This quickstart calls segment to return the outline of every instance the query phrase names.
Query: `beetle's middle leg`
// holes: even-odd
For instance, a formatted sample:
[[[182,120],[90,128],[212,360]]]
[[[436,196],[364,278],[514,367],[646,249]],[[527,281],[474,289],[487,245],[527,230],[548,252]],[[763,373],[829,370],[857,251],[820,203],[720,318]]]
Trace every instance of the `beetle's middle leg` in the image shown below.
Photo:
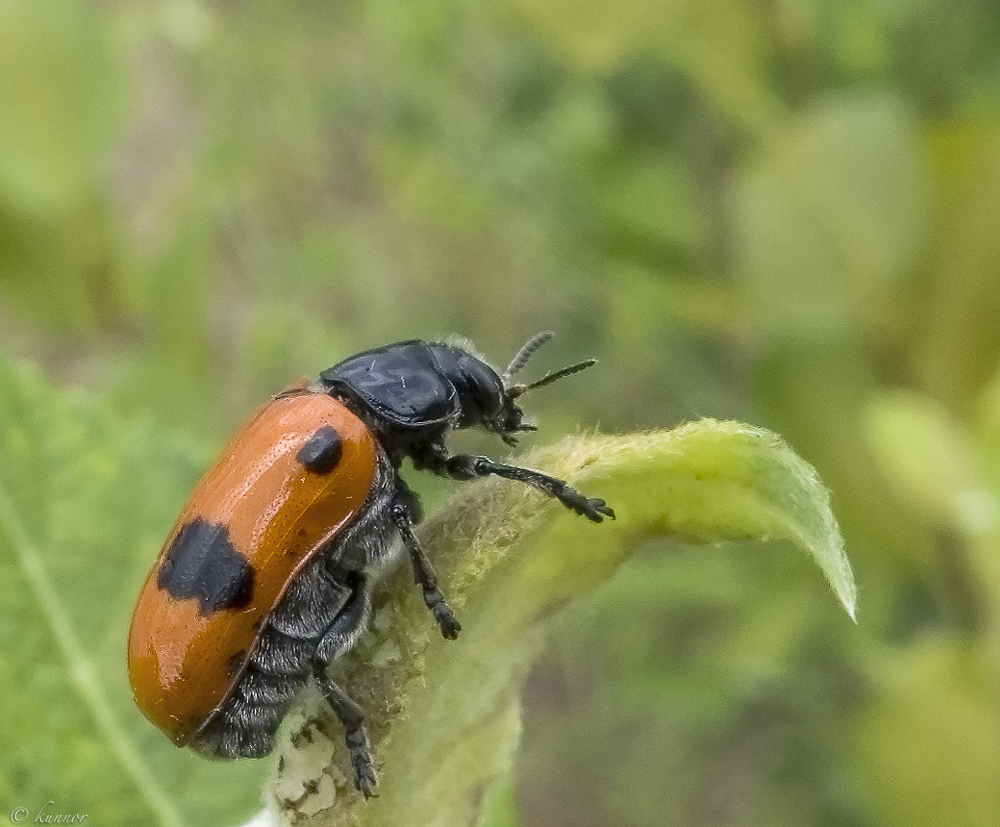
[[[425,603],[433,615],[446,639],[456,639],[461,628],[438,586],[435,572],[431,563],[412,530],[411,512],[405,499],[413,496],[407,489],[391,505],[391,516],[400,533],[404,545],[410,556],[416,582],[421,586]]]

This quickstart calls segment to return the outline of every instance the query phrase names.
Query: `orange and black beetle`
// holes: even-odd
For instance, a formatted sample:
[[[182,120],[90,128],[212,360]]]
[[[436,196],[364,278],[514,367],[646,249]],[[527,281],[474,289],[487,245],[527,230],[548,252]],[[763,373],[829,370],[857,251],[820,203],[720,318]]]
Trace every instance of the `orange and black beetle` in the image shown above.
[[[523,393],[592,365],[593,360],[575,364],[528,385],[508,383],[551,333],[542,333],[527,342],[502,376],[460,345],[411,340],[360,353],[323,372],[316,383],[288,390],[267,402],[238,433],[198,485],[180,515],[139,595],[130,630],[129,673],[137,704],[147,717],[178,743],[219,758],[258,757],[270,753],[278,727],[294,695],[313,677],[345,728],[356,787],[368,796],[377,782],[360,708],[326,673],[327,664],[351,648],[367,625],[373,574],[407,552],[426,603],[446,638],[454,639],[461,628],[436,584],[434,572],[411,528],[420,518],[419,501],[397,474],[405,456],[418,468],[461,480],[494,475],[533,485],[594,522],[615,515],[602,499],[587,498],[556,478],[479,456],[449,454],[444,440],[451,429],[482,426],[513,446],[517,432],[531,430],[514,400]]]

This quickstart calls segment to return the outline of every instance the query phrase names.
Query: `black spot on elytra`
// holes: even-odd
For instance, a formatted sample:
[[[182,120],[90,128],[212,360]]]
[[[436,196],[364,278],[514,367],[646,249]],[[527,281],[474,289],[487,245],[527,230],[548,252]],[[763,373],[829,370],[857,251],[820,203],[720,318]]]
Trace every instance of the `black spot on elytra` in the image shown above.
[[[297,459],[307,470],[319,474],[326,474],[334,469],[342,456],[343,440],[339,433],[331,426],[323,426],[314,433],[298,452]]]
[[[220,610],[242,608],[249,604],[253,588],[253,572],[245,558],[234,549],[227,528],[219,524],[211,524],[201,518],[197,518],[182,527],[168,549],[157,576],[157,585],[176,599],[198,598],[201,613],[206,615]]]

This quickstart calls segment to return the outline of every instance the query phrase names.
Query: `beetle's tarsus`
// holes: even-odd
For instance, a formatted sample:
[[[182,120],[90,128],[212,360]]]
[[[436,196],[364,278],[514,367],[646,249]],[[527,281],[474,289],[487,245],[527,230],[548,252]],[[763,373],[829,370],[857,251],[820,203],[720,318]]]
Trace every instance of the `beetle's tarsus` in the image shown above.
[[[461,626],[439,589],[435,586],[423,589],[423,595],[425,603],[440,627],[443,637],[450,640],[457,639]]]
[[[354,778],[355,787],[367,798],[377,797],[374,791],[378,781],[377,775],[370,752],[366,730],[360,723],[357,727],[347,730],[345,740],[348,747]]]
[[[585,516],[591,520],[598,523],[603,522],[604,517],[608,517],[613,520],[616,519],[614,510],[606,504],[605,500],[598,498],[588,498],[581,512]]]

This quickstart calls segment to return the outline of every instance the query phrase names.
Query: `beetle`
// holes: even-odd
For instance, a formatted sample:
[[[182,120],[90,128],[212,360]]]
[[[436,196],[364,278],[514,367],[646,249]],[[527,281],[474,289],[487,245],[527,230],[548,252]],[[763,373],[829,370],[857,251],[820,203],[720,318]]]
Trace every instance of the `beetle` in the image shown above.
[[[139,709],[175,742],[216,758],[262,757],[272,750],[277,730],[294,696],[312,677],[343,726],[356,788],[369,797],[378,783],[361,707],[327,673],[327,665],[351,649],[368,625],[373,584],[380,572],[407,554],[427,606],[445,638],[456,639],[461,627],[437,584],[435,572],[412,528],[422,518],[419,500],[399,475],[402,460],[409,458],[415,468],[462,481],[491,475],[525,483],[551,496],[576,513],[598,523],[615,514],[603,499],[586,497],[561,480],[539,472],[479,456],[449,453],[445,439],[453,429],[483,427],[513,447],[520,432],[535,430],[515,402],[522,394],[592,366],[595,360],[580,361],[529,384],[512,384],[511,379],[553,334],[547,331],[528,340],[501,375],[473,352],[467,343],[408,340],[358,353],[322,372],[313,384],[301,383],[271,398],[243,426],[195,488],[179,516],[141,590],[131,623],[128,651],[130,681]]]

